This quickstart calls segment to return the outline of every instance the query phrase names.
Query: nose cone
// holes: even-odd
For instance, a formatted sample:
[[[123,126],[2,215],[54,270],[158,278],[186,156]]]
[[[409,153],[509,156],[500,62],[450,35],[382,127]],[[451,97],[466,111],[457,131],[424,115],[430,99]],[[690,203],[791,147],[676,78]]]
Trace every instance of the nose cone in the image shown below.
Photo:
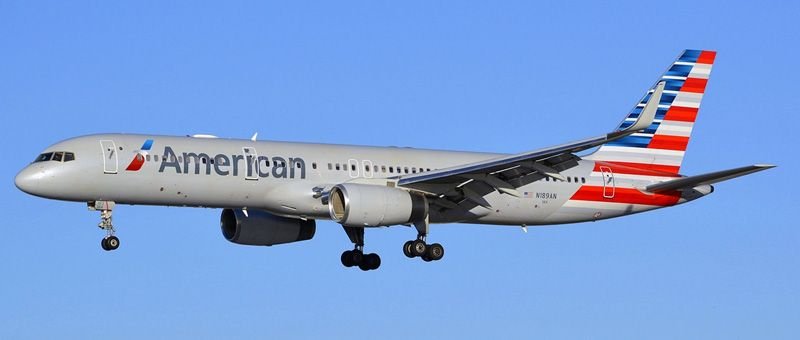
[[[41,171],[33,166],[28,166],[18,173],[15,179],[15,184],[18,189],[29,194],[35,195],[39,195],[38,191],[39,187],[39,183],[41,175]]]

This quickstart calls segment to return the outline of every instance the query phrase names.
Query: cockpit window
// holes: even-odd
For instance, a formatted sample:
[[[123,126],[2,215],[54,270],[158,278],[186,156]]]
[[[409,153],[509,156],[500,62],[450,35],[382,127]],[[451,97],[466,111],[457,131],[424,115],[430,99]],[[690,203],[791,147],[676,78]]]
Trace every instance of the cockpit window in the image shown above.
[[[51,160],[53,153],[51,152],[49,153],[44,153],[40,155],[39,156],[34,162],[42,162]]]
[[[50,152],[44,153],[39,155],[34,162],[56,161],[57,162],[67,162],[75,160],[75,154],[71,152]]]

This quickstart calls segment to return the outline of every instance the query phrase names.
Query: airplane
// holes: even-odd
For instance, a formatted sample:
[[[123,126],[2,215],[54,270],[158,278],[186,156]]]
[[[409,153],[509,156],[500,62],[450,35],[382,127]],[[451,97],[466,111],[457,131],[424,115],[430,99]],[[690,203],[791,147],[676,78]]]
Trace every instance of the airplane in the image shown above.
[[[209,135],[171,136],[136,134],[96,134],[67,139],[47,148],[15,177],[16,187],[29,194],[51,199],[87,203],[89,210],[101,212],[99,227],[107,233],[100,243],[105,251],[115,250],[121,245],[111,218],[117,204],[221,208],[220,226],[225,240],[242,245],[268,246],[312,239],[316,230],[316,220],[332,220],[340,224],[355,247],[340,254],[342,265],[367,271],[377,269],[382,261],[377,253],[364,254],[364,233],[367,228],[403,225],[415,228],[418,236],[402,245],[405,256],[430,262],[443,259],[444,247],[438,243],[428,244],[430,224],[461,223],[516,226],[523,227],[597,221],[683,204],[713,193],[715,183],[768,169],[775,165],[759,164],[691,176],[681,175],[679,171],[716,54],[708,50],[684,50],[612,131],[598,136],[515,154],[508,154],[269,141],[259,141],[256,134],[250,139],[224,139]]]

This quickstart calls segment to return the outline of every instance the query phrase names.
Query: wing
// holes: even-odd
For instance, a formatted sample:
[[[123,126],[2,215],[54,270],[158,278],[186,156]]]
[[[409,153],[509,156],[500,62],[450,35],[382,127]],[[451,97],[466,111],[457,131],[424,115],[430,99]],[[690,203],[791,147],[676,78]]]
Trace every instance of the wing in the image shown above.
[[[460,165],[435,171],[402,176],[398,177],[397,185],[403,187],[426,193],[433,198],[432,202],[445,208],[464,208],[469,209],[477,205],[490,208],[489,204],[482,196],[495,191],[519,197],[517,188],[541,179],[547,176],[559,179],[565,179],[559,172],[578,165],[579,157],[574,154],[624,137],[643,130],[650,126],[654,118],[664,87],[663,81],[658,84],[637,120],[628,128],[599,136],[555,146],[478,162]]]

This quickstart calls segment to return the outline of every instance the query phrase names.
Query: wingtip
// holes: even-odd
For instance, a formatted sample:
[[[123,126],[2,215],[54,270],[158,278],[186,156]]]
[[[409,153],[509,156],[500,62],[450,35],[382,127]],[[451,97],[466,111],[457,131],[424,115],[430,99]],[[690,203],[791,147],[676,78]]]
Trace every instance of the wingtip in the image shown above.
[[[760,168],[768,169],[771,168],[777,167],[777,165],[771,164],[756,164],[753,166]]]

